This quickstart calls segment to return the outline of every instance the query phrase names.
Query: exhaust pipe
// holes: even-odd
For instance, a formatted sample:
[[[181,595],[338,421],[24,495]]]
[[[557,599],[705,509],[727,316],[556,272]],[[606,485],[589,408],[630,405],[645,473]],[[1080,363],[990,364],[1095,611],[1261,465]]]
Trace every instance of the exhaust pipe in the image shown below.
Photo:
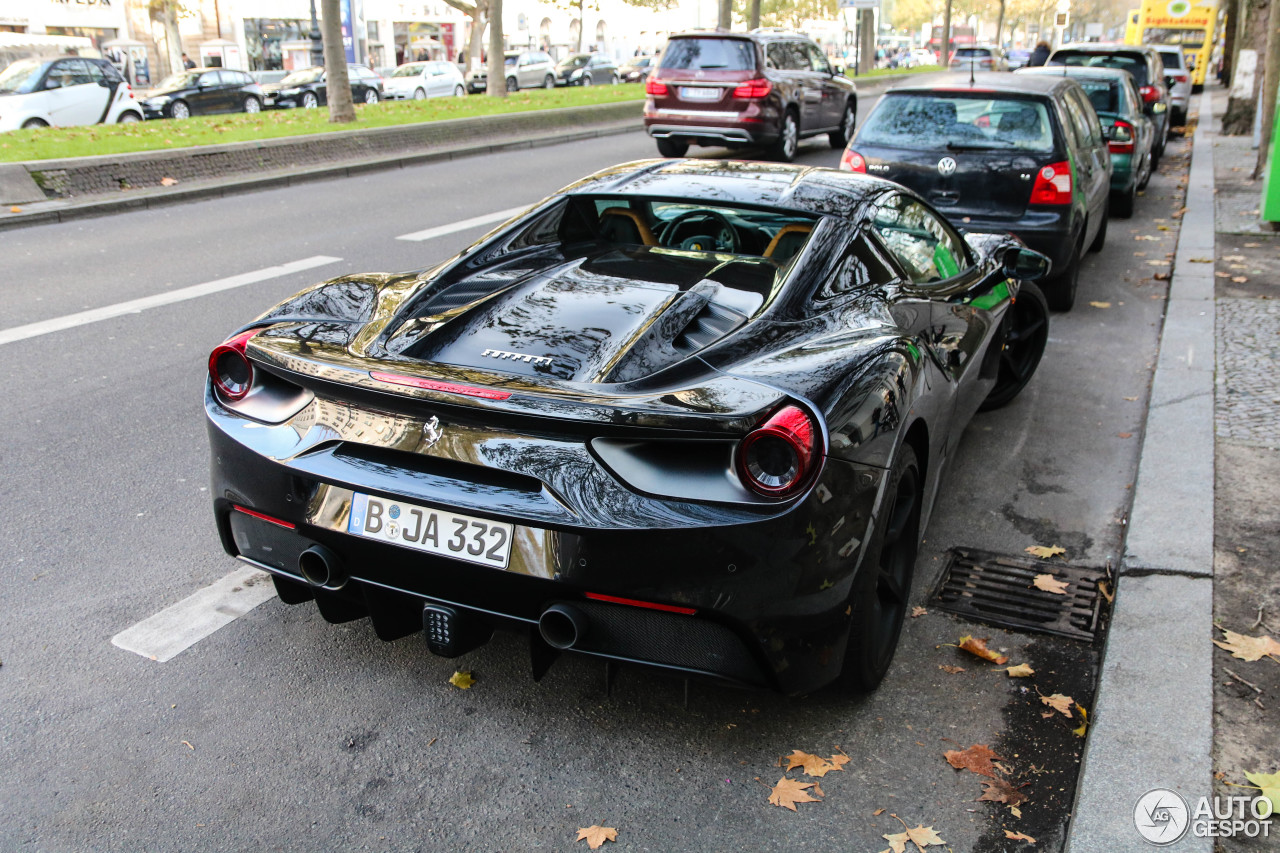
[[[568,604],[558,603],[550,606],[541,614],[538,624],[539,631],[544,641],[550,646],[558,650],[571,649],[585,637],[590,627],[590,620],[582,611]]]
[[[320,545],[313,545],[302,552],[298,560],[299,571],[308,583],[314,587],[335,590],[341,588],[347,580],[347,574],[339,557],[328,549]]]

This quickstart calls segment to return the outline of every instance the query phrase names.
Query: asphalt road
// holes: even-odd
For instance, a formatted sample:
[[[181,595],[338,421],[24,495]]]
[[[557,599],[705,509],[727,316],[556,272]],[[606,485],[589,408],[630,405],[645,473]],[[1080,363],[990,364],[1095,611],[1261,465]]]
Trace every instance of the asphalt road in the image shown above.
[[[575,830],[598,823],[619,828],[617,850],[882,850],[902,824],[932,826],[956,851],[1003,850],[1003,826],[1040,838],[1037,851],[1060,848],[1081,744],[1065,717],[1044,719],[1036,692],[1071,694],[1088,706],[1097,647],[976,625],[937,611],[909,620],[893,672],[874,696],[854,696],[835,690],[793,699],[693,684],[687,709],[681,681],[624,669],[606,697],[601,665],[568,656],[538,685],[529,680],[526,641],[504,635],[458,662],[431,658],[418,637],[382,644],[365,621],[329,626],[310,604],[288,608],[274,597],[163,663],[112,646],[111,637],[240,568],[219,547],[211,518],[201,397],[207,354],[229,330],[305,285],[337,273],[427,267],[476,239],[485,225],[416,243],[395,237],[529,203],[597,168],[654,154],[651,140],[634,134],[0,234],[0,332],[164,294],[177,301],[0,343],[0,499],[3,503],[0,626],[0,850],[62,851],[583,849]],[[975,419],[945,480],[918,567],[914,596],[924,605],[952,547],[1018,555],[1029,545],[1062,545],[1073,564],[1100,568],[1119,554],[1165,291],[1147,263],[1172,250],[1177,220],[1169,219],[1176,176],[1157,175],[1132,221],[1113,220],[1107,249],[1088,258],[1076,311],[1056,316],[1041,372],[1014,405]],[[796,749],[829,755],[840,745],[852,761],[820,782],[826,799],[789,812],[766,803],[780,757]],[[1029,800],[1020,819],[993,803],[977,803],[980,777],[948,767],[941,753],[975,743],[992,744]],[[946,645],[971,632],[1038,672],[1018,682]],[[316,268],[196,296],[182,289],[319,256]],[[836,165],[824,139],[802,145],[801,163]],[[456,666],[474,670],[478,682],[466,692],[447,684]]]

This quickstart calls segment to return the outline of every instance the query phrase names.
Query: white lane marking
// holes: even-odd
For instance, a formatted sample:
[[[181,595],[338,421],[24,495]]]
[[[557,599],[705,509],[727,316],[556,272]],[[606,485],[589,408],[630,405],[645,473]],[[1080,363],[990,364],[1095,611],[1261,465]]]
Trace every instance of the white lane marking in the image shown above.
[[[320,255],[150,296],[7,329],[0,330],[0,345],[6,344],[77,327],[120,316],[175,303],[311,269],[340,261],[341,258]]]
[[[524,205],[459,221],[449,225],[436,227],[398,236],[396,239],[410,241],[424,241],[476,227],[503,221],[512,217],[528,209],[532,205]]]
[[[240,617],[277,594],[269,574],[252,568],[241,568],[201,590],[112,637],[110,642],[117,647],[160,662],[168,661],[192,645]]]

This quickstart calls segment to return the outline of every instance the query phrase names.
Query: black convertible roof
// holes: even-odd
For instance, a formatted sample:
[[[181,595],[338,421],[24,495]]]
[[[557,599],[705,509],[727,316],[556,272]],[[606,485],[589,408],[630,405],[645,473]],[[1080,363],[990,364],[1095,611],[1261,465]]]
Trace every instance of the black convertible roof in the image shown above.
[[[618,165],[597,173],[565,188],[562,193],[578,195],[609,195],[689,199],[705,204],[725,203],[789,209],[811,213],[849,218],[869,199],[897,186],[886,180],[827,168],[757,162],[694,159],[678,160],[663,159],[638,161]]]

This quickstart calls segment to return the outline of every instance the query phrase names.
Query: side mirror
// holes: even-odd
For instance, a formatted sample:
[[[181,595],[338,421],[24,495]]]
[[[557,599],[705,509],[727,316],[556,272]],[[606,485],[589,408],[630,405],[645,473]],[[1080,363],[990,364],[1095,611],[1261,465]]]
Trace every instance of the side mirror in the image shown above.
[[[1006,251],[1002,259],[1002,269],[1005,277],[1026,281],[1033,281],[1040,280],[1048,275],[1052,267],[1052,261],[1046,256],[1033,250],[1023,247],[1012,247]]]
[[[1152,108],[1153,113],[1157,115],[1163,114],[1167,109],[1167,105],[1162,102],[1156,102]]]

